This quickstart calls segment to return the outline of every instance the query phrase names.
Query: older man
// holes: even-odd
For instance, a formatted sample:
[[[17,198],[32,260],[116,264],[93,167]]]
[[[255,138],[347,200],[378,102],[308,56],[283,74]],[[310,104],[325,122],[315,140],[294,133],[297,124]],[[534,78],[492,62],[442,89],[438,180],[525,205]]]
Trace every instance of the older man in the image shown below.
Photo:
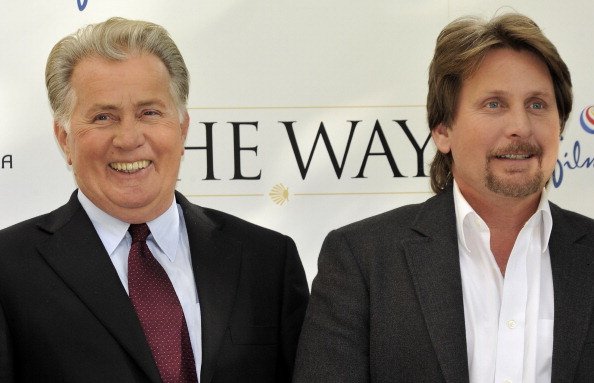
[[[552,173],[559,150],[559,137],[570,113],[572,102],[570,73],[556,50],[533,21],[519,14],[505,14],[487,22],[466,17],[452,22],[440,33],[429,73],[428,118],[432,136],[438,150],[431,167],[432,186],[437,195],[423,203],[399,208],[331,232],[324,243],[301,337],[295,369],[295,382],[576,382],[594,382],[594,220],[562,209],[547,201],[545,186]]]
[[[41,382],[290,382],[296,345],[308,299],[307,281],[292,239],[217,211],[195,206],[174,190],[189,124],[186,102],[188,94],[188,73],[181,54],[163,27],[151,23],[114,18],[82,29],[58,42],[49,55],[45,80],[54,117],[54,133],[79,186],[67,204],[50,213],[0,231],[0,382]]]

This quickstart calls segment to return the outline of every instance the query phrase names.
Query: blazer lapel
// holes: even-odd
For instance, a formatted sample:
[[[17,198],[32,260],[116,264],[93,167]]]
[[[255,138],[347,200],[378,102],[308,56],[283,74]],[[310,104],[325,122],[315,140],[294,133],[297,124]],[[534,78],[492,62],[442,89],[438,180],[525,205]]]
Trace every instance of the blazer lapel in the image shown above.
[[[549,246],[554,288],[554,327],[552,369],[552,382],[568,382],[574,380],[574,376],[590,323],[594,301],[594,279],[592,275],[592,265],[593,249],[580,244],[579,240],[585,236],[593,235],[566,218],[561,209],[551,203],[551,211],[553,218],[553,228],[549,242]]]
[[[222,224],[215,222],[205,214],[203,209],[190,203],[180,194],[176,192],[176,198],[182,207],[189,239],[193,270],[198,292],[202,324],[202,364],[200,376],[200,383],[206,383],[211,382],[216,368],[218,353],[228,327],[234,304],[239,281],[241,262],[241,244],[221,232]]]
[[[39,246],[38,250],[50,266],[87,307],[146,373],[151,382],[161,382],[160,377],[134,310],[115,270],[90,220],[79,203],[75,191],[67,205],[55,212],[50,223],[41,229],[53,233],[44,246]]]
[[[427,201],[411,227],[420,234],[417,238],[408,240],[403,243],[407,260],[416,291],[425,319],[428,331],[446,382],[468,382],[469,379],[462,290],[453,195],[451,189]]]

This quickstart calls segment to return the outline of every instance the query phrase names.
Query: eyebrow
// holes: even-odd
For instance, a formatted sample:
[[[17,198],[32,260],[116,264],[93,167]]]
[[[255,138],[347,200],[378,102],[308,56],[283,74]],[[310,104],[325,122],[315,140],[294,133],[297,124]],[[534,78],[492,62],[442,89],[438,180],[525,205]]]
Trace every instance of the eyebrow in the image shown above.
[[[547,91],[536,91],[532,93],[531,94],[532,97],[551,97],[556,98],[556,96],[553,89],[553,93],[551,93]]]
[[[552,93],[547,91],[541,90],[536,90],[529,93],[528,92],[529,97],[555,97],[555,93],[554,92]],[[500,96],[504,96],[510,94],[510,92],[496,89],[495,90],[487,91],[486,93],[487,95]]]
[[[89,111],[102,110],[117,110],[121,109],[120,107],[114,104],[107,104],[95,103],[97,104],[92,104],[88,109]]]
[[[150,99],[148,100],[142,101],[135,104],[136,107],[144,107],[153,105],[157,105],[163,107],[167,106],[166,105],[166,103],[161,100],[157,99]]]
[[[95,103],[88,108],[88,111],[91,112],[102,110],[113,111],[117,111],[122,109],[121,105],[111,104]],[[148,99],[150,100],[145,100],[135,103],[134,106],[136,108],[140,108],[155,105],[157,105],[161,107],[165,107],[167,105],[163,101],[156,99]]]

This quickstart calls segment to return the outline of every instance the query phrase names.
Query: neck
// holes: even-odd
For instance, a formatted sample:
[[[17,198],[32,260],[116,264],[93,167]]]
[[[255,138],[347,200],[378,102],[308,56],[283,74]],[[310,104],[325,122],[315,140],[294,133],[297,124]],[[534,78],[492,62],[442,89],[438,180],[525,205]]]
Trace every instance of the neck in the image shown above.
[[[487,201],[483,199],[478,199],[468,198],[464,195],[467,200],[472,207],[486,223],[490,230],[506,230],[519,232],[528,219],[535,213],[540,201],[541,193],[537,193],[528,197],[518,198],[503,197]]]
[[[490,234],[490,247],[493,254],[502,274],[505,275],[506,266],[518,236],[524,225],[537,210],[542,192],[531,195],[526,197],[518,198],[507,197],[498,195],[491,198],[487,198],[483,195],[474,195],[471,193],[465,193],[461,188],[461,191],[467,201],[476,212],[485,222],[489,228]]]

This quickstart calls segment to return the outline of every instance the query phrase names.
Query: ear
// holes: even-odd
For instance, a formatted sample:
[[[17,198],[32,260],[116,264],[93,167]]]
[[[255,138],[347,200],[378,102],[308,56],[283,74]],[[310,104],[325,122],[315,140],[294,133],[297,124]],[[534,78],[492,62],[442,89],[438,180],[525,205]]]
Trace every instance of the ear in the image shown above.
[[[181,153],[183,156],[184,152],[184,144],[186,140],[189,127],[189,123],[190,121],[189,115],[187,111],[185,111],[183,115],[183,118],[180,125],[181,129],[182,146]]]
[[[68,133],[65,129],[58,121],[54,120],[53,127],[55,136],[66,158],[68,165],[72,165],[71,152],[70,147],[68,141]]]
[[[451,130],[443,123],[441,123],[431,131],[432,138],[438,150],[442,153],[446,154],[451,151],[450,136]]]

